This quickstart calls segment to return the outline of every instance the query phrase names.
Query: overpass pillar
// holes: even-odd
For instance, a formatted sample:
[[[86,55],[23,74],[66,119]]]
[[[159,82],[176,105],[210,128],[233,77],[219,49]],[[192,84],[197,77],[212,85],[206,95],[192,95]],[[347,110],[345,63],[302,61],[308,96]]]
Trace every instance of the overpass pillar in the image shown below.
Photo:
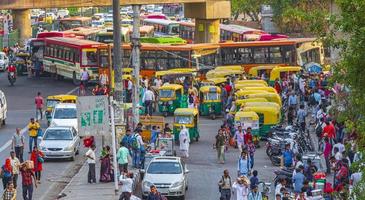
[[[24,44],[26,40],[32,37],[31,19],[30,15],[30,9],[24,9],[20,10],[13,10],[13,14],[14,24],[15,29],[19,30],[19,37],[20,43]]]
[[[184,3],[184,11],[185,17],[195,18],[195,43],[215,43],[219,42],[220,38],[220,30],[219,26],[220,22],[220,18],[221,19],[231,18],[231,1],[223,0],[206,0],[206,2],[200,3]]]

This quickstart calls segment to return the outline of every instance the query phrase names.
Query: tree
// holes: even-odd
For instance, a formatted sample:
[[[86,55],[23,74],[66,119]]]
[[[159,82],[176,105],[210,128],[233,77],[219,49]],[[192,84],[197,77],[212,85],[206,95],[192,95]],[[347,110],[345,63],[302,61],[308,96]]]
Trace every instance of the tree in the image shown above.
[[[232,12],[234,16],[234,19],[237,20],[239,15],[240,14],[244,14],[250,17],[252,21],[260,22],[258,21],[260,21],[259,12],[260,14],[261,5],[265,4],[267,0],[233,0],[231,1],[232,7]]]

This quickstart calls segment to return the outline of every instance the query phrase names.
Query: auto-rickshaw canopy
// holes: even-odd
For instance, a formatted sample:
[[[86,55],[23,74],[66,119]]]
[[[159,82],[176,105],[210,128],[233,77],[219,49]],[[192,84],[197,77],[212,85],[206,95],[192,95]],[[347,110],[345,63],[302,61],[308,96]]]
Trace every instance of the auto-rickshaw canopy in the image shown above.
[[[244,97],[247,98],[264,98],[268,100],[270,102],[274,102],[280,105],[281,107],[282,105],[282,104],[280,96],[276,93],[271,93],[265,92],[267,93],[258,93],[248,94]]]
[[[244,108],[245,106],[252,107],[274,107],[280,110],[281,108],[282,107],[278,104],[274,102],[246,102],[242,104],[241,107],[243,106]]]
[[[206,73],[206,77],[207,79],[216,78],[223,78],[229,76],[233,76],[242,75],[243,73],[243,71],[239,70],[211,70]]]
[[[196,72],[196,69],[190,68],[176,68],[178,69],[173,69],[161,71],[157,71],[155,74],[156,77],[171,76],[175,76],[179,75],[183,76],[188,75],[191,75],[189,76],[194,75],[192,74]]]
[[[158,89],[161,90],[174,90],[174,91],[183,89],[183,86],[178,84],[166,84],[168,85],[163,85]]]
[[[239,89],[244,90],[260,90],[269,92],[273,93],[277,93],[277,91],[272,87],[243,87]]]
[[[280,110],[275,108],[276,107],[269,107],[261,106],[263,107],[246,106],[248,107],[244,107],[242,111],[251,111],[256,112],[259,116],[261,113],[264,117],[263,124],[266,125],[271,124],[269,125],[278,124],[280,121]]]
[[[214,83],[214,85],[222,84],[228,81],[227,80],[227,79],[223,77],[219,77],[221,78],[210,78],[205,81],[209,82],[209,81]]]
[[[239,90],[235,92],[235,94],[237,98],[237,99],[241,99],[245,98],[246,95],[251,94],[265,93],[269,93],[269,92],[262,90]]]
[[[203,93],[216,93],[220,94],[221,92],[221,88],[216,86],[203,86],[201,87],[200,87],[199,91]]]
[[[239,65],[235,65],[231,66],[218,66],[214,69],[218,71],[220,70],[224,70],[222,71],[227,70],[242,71],[243,73],[243,70],[241,66]]]
[[[47,100],[55,100],[66,103],[76,103],[77,99],[77,96],[75,95],[51,95],[53,96],[49,96],[48,95]]]
[[[277,67],[273,68],[270,74],[270,81],[275,81],[276,79],[280,79],[280,74],[284,72],[287,73],[293,72],[296,73],[302,70],[302,68],[297,66],[284,66],[286,67],[281,66],[279,67]]]
[[[197,109],[193,108],[177,108],[174,113],[175,116],[197,116],[199,112],[198,111]]]
[[[259,120],[259,117],[256,112],[252,111],[238,111],[237,113],[236,111],[235,117],[235,121],[239,121],[242,118],[250,118],[252,120]]]
[[[250,68],[249,72],[247,73],[250,75],[256,77],[259,75],[258,72],[258,71],[263,70],[270,70],[270,71],[274,68],[278,66],[275,65],[267,65],[263,66],[258,66]]]
[[[268,86],[267,82],[263,80],[239,80],[235,82],[236,85],[251,84],[262,84],[266,86]]]

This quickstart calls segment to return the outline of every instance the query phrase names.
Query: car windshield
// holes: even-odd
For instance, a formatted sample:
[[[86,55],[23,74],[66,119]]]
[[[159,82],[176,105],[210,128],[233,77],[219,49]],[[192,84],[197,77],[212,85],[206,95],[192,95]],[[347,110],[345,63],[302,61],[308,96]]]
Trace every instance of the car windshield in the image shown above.
[[[47,100],[47,107],[49,107],[54,108],[57,103],[59,103],[59,101],[57,100]]]
[[[159,95],[161,98],[170,98],[174,96],[174,91],[172,90],[160,90]]]
[[[176,116],[175,119],[175,123],[182,124],[191,124],[192,122],[193,121],[191,116]]]
[[[149,166],[147,172],[149,174],[181,174],[182,172],[181,166],[179,163],[175,162],[152,162]]]
[[[52,118],[57,119],[73,119],[77,118],[77,112],[75,108],[57,108],[55,111],[54,117]]]
[[[48,129],[45,134],[43,139],[46,140],[72,140],[72,135],[70,131],[71,130],[63,129]]]

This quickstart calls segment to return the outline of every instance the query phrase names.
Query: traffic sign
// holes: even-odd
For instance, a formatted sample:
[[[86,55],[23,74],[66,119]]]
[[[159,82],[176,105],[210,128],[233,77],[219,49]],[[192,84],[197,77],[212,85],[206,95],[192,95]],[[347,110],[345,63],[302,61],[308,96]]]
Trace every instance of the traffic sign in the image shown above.
[[[77,108],[78,126],[79,136],[86,136],[91,135],[95,136],[100,135],[105,135],[110,133],[109,116],[109,107],[108,109],[109,104],[107,96],[85,96],[81,97],[78,97],[77,102]]]

